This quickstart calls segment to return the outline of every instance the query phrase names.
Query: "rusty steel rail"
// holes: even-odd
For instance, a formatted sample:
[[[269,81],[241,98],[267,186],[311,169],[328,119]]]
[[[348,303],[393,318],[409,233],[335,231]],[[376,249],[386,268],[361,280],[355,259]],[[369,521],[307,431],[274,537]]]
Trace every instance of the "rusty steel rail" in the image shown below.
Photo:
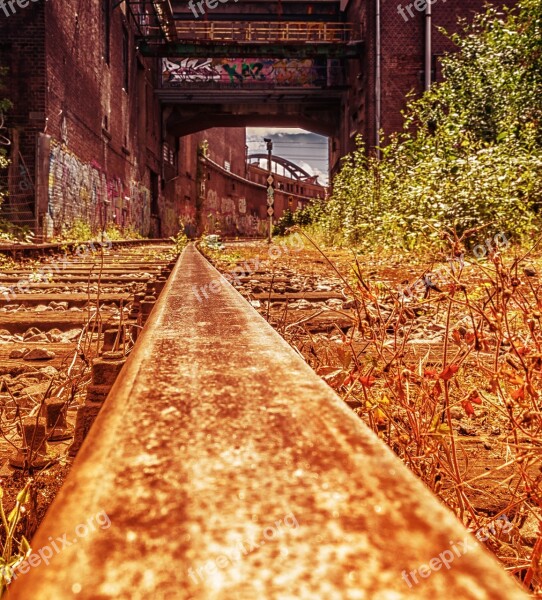
[[[14,243],[0,243],[0,254],[10,255],[14,258],[44,256],[51,255],[58,252],[68,252],[73,253],[80,247],[100,247],[100,243],[97,239],[78,242],[73,241],[67,242],[49,242],[32,244]],[[166,244],[172,244],[171,239],[165,238],[140,238],[142,239],[120,240],[108,240],[103,242],[104,245],[110,245],[111,248],[126,248],[168,243]]]
[[[69,477],[32,542],[35,558],[10,589],[9,599],[97,599],[164,600],[367,599],[384,600],[454,598],[461,599],[520,600],[528,597],[456,519],[280,337],[191,245],[178,261],[143,332],[110,393],[77,458]]]

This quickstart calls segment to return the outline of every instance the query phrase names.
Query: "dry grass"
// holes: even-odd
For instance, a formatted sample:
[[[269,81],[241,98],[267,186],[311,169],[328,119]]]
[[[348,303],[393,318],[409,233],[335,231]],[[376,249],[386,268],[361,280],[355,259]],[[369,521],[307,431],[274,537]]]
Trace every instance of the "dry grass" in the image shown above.
[[[276,276],[296,272],[340,282],[350,310],[336,310],[343,322],[327,334],[315,334],[308,325],[320,309],[310,313],[264,303],[260,309],[324,379],[391,448],[416,475],[474,532],[501,515],[514,523],[509,533],[500,529],[489,531],[486,544],[533,595],[542,595],[542,299],[541,256],[495,245],[482,261],[466,253],[463,240],[449,234],[447,253],[437,265],[421,257],[354,257],[346,251],[323,251],[308,238],[305,251],[284,254],[277,260],[260,260],[261,267]],[[223,270],[265,252],[263,245],[236,247],[232,255],[213,256]],[[426,277],[431,271],[439,276]]]

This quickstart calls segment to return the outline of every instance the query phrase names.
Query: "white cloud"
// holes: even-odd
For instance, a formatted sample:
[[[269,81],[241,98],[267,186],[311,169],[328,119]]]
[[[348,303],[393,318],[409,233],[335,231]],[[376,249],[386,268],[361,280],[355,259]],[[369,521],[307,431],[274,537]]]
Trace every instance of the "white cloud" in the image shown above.
[[[255,127],[250,127],[246,129],[248,137],[259,136],[264,137],[272,135],[280,135],[284,134],[289,135],[294,134],[303,134],[310,133],[305,130],[297,128],[277,128]]]
[[[322,185],[328,185],[328,177],[327,173],[324,173],[319,169],[312,166],[308,163],[303,161],[298,162],[300,167],[306,171],[309,175],[314,176],[318,176],[318,182]]]
[[[312,176],[316,174],[317,170],[313,169],[313,167],[309,164],[303,161],[299,161],[301,162],[298,162],[299,166],[304,170],[310,175]]]
[[[263,138],[270,137],[274,142],[273,152],[277,155],[290,160],[301,167],[311,175],[319,175],[319,182],[323,185],[328,185],[328,161],[327,138],[300,128],[289,128],[256,127],[247,129],[247,141],[250,153],[266,153],[266,147]]]

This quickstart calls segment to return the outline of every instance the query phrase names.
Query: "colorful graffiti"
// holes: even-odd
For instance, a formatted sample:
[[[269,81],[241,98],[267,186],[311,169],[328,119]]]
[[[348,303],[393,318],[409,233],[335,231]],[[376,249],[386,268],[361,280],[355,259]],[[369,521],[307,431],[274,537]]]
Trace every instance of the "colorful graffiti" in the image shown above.
[[[218,193],[213,189],[209,189],[206,194],[202,211],[202,221],[204,229],[209,233],[220,233],[226,235],[262,235],[267,222],[261,222],[257,216],[246,214],[247,209],[245,196],[236,200],[230,196],[226,197],[219,197]]]
[[[49,164],[48,207],[48,216],[47,221],[55,233],[61,230],[62,226],[72,224],[78,220],[84,221],[97,230],[107,223],[115,223],[123,227],[132,226],[145,236],[150,230],[150,191],[138,182],[123,183],[119,178],[108,178],[97,163],[85,164],[64,146],[52,139]]]
[[[215,68],[212,59],[176,59],[176,63],[166,58],[162,58],[162,79],[164,84],[168,83],[173,84],[187,82],[201,82],[216,81],[220,80],[221,75]]]
[[[174,59],[162,58],[162,81],[163,87],[181,87],[188,84],[199,83],[208,83],[223,84],[235,86],[245,86],[266,84],[301,87],[320,87],[326,84],[327,78],[327,64],[325,60],[305,59],[301,60],[293,59],[194,59],[190,58],[180,59]]]

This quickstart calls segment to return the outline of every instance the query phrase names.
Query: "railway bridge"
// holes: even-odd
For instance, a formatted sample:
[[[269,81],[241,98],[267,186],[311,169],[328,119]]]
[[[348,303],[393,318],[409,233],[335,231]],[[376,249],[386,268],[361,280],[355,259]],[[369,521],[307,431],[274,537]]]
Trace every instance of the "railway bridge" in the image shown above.
[[[164,2],[127,0],[130,17],[135,24],[139,48],[143,55],[157,57],[161,62],[161,76],[156,92],[165,108],[165,121],[168,131],[176,136],[183,136],[209,127],[250,126],[265,125],[272,121],[274,125],[301,127],[331,137],[340,138],[341,113],[352,72],[360,73],[363,48],[363,37],[360,23],[346,23],[338,1],[330,0],[315,2],[309,7],[306,2],[290,2],[253,0],[221,3]]]

